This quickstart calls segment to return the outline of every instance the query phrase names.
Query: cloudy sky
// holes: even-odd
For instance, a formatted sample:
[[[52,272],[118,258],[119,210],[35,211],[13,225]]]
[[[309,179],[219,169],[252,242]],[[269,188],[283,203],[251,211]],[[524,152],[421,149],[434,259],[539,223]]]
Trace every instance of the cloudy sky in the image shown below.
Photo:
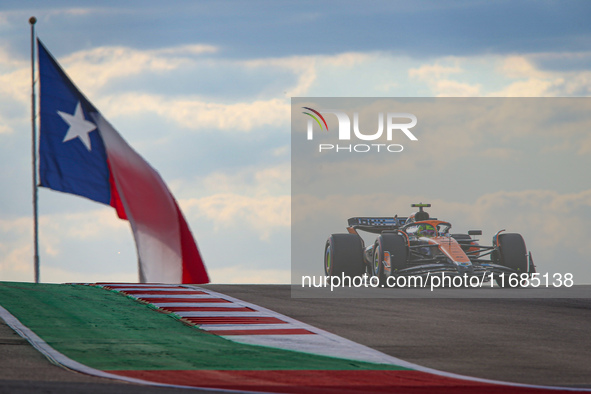
[[[159,171],[181,204],[202,252],[214,283],[288,283],[290,279],[290,97],[588,97],[591,90],[591,3],[584,1],[420,1],[326,2],[104,1],[90,7],[78,1],[4,1],[0,9],[0,180],[5,187],[0,188],[0,280],[33,281],[30,128],[29,16],[37,16],[37,33],[76,84],[133,147]],[[533,158],[545,160],[539,152],[559,152],[552,167],[545,162],[552,179],[537,171],[526,184],[511,183],[472,190],[462,198],[432,193],[423,188],[397,196],[394,202],[405,210],[416,196],[439,203],[446,214],[468,213],[477,222],[499,221],[501,211],[510,217],[510,202],[528,200],[528,210],[553,212],[553,220],[577,218],[576,227],[566,232],[577,236],[565,241],[572,248],[584,242],[585,218],[591,219],[591,185],[583,168],[588,168],[591,143],[588,130],[569,130],[563,136],[533,133],[527,137],[541,142],[527,147]],[[47,282],[137,280],[135,247],[128,223],[118,219],[111,208],[77,197],[40,189],[41,280]],[[516,160],[513,136],[506,132],[499,141],[481,140],[466,143],[473,152],[488,144],[483,152],[491,158]],[[548,228],[539,233],[527,228],[530,249],[547,247]],[[490,162],[471,159],[455,166],[470,169],[471,174],[483,174]],[[558,256],[565,245],[557,242],[543,253]],[[429,162],[422,171],[437,170],[437,162]]]

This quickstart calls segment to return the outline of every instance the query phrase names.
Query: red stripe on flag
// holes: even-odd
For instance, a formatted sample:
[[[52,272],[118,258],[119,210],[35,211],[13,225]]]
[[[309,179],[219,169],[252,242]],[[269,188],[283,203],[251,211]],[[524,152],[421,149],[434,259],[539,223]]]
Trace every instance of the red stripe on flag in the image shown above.
[[[109,180],[111,197],[110,200],[110,205],[115,209],[117,214],[119,218],[124,220],[128,220],[126,212],[118,192],[109,160],[107,158],[107,163],[109,171]]]
[[[316,334],[305,329],[256,329],[254,330],[207,330],[207,332],[217,335],[221,336],[236,335],[294,335],[311,334],[315,335]]]
[[[184,319],[190,321],[191,323],[200,325],[203,324],[287,324],[287,323],[277,318],[273,317],[256,316],[250,317],[244,317],[240,316],[236,317],[215,316],[213,317],[207,316],[199,317],[184,317]]]
[[[195,240],[187,223],[175,199],[171,193],[171,198],[173,198],[177,212],[179,222],[181,243],[182,259],[182,284],[201,284],[210,282],[206,269]]]

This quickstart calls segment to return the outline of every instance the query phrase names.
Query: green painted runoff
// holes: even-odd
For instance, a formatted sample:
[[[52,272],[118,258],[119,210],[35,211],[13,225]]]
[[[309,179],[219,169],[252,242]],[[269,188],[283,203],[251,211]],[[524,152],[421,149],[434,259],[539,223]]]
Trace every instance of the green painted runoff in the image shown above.
[[[153,307],[116,292],[89,286],[0,282],[0,304],[56,350],[74,360],[91,367],[102,370],[406,370],[402,367],[328,357],[274,348],[236,343],[182,323],[173,315],[162,313]]]

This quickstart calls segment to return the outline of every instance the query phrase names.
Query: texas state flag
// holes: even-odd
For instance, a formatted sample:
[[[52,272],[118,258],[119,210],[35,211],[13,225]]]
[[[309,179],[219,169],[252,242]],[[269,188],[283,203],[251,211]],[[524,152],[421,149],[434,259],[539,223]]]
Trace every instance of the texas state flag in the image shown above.
[[[37,39],[40,82],[40,119],[39,162],[40,185],[59,191],[79,195],[115,208],[120,218],[129,220],[135,239],[139,263],[139,282],[184,283],[208,283],[209,279],[197,246],[180,208],[159,174],[136,152],[126,142],[111,125],[75,86],[41,42]]]

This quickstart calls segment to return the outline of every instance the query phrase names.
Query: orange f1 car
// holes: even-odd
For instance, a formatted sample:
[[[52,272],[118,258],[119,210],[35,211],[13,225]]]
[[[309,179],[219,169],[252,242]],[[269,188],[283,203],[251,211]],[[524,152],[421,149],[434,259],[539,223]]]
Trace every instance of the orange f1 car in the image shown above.
[[[432,205],[419,203],[410,205],[420,210],[407,217],[355,217],[348,219],[347,234],[332,234],[325,244],[324,263],[326,276],[360,276],[364,274],[377,277],[384,284],[389,276],[458,276],[477,277],[482,283],[494,279],[500,287],[508,287],[508,276],[530,275],[536,271],[531,254],[527,250],[523,237],[516,233],[505,233],[503,229],[493,236],[493,246],[481,246],[473,236],[482,235],[481,230],[472,230],[465,234],[450,234],[451,223],[433,218],[423,209]],[[357,231],[364,231],[378,235],[374,243],[367,246]]]

